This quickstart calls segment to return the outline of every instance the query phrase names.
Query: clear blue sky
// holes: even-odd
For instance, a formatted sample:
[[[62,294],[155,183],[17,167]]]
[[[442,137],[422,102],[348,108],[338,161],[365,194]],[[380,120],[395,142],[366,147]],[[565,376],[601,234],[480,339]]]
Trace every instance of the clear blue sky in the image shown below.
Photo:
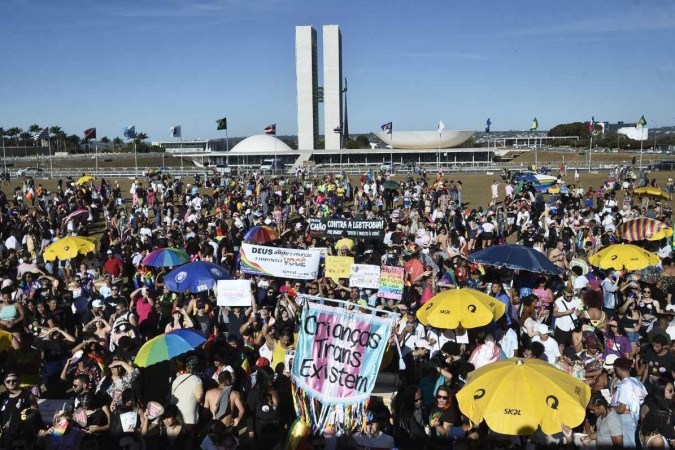
[[[675,125],[675,2],[671,0],[532,1],[376,0],[144,0],[3,0],[0,16],[0,39],[3,59],[0,74],[0,126],[59,125],[70,135],[97,126],[99,136],[120,137],[122,127],[132,124],[155,140],[169,140],[169,126],[181,124],[184,139],[219,137],[214,120],[227,116],[230,136],[258,135],[269,123],[277,123],[278,134],[296,134],[294,37],[296,25],[315,25],[321,49],[321,24],[339,24],[343,40],[343,69],[349,83],[350,132],[357,133],[375,131],[382,123],[393,121],[395,130],[431,130],[443,119],[446,129],[483,129],[486,118],[491,116],[494,130],[526,129],[536,115],[543,130],[562,122],[587,120],[636,121],[643,113],[651,126]]]

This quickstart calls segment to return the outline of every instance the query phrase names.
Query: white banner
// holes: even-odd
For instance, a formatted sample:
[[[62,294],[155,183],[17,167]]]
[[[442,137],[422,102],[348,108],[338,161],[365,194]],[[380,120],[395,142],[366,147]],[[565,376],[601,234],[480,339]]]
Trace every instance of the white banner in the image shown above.
[[[243,243],[240,250],[240,267],[242,272],[248,274],[270,276],[289,279],[312,280],[317,279],[321,257],[320,249],[293,249],[262,246]]]
[[[252,306],[251,285],[251,280],[219,280],[216,284],[216,291],[217,305],[232,307],[237,306],[248,307]]]
[[[350,283],[350,287],[355,287],[375,289],[379,289],[380,266],[376,265],[357,264],[353,264],[351,268]]]

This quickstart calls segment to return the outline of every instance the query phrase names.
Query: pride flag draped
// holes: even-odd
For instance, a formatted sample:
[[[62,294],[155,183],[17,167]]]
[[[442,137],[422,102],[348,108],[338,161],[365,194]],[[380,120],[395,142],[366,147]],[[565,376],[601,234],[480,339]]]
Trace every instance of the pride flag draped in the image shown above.
[[[366,413],[366,404],[374,387],[392,325],[392,319],[315,303],[308,301],[300,322],[300,332],[291,372],[295,390],[295,405],[297,413],[316,432],[320,433],[327,429],[333,429],[339,435],[357,425],[362,424]],[[304,296],[306,301],[312,299],[321,301],[322,299]]]

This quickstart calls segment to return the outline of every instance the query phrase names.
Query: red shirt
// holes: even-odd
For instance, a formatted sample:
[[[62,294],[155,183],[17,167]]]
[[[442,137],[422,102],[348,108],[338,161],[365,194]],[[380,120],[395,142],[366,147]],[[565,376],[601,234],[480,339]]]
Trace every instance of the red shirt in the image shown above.
[[[122,271],[123,265],[121,261],[118,258],[114,257],[106,260],[104,264],[103,263],[103,268],[104,272],[109,274],[115,277],[119,277]]]

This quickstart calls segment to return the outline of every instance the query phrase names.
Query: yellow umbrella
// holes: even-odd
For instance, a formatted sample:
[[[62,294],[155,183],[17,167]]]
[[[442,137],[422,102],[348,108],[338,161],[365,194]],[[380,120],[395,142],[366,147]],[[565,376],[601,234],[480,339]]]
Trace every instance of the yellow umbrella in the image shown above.
[[[92,176],[85,175],[81,177],[75,182],[75,185],[80,185],[94,180],[95,178]]]
[[[13,335],[9,332],[8,331],[0,330],[0,352],[2,352],[12,348]]]
[[[638,188],[633,191],[636,194],[645,195],[655,197],[661,197],[665,199],[669,199],[670,195],[664,192],[659,188],[647,186],[648,187],[644,187]]]
[[[502,316],[505,312],[505,305],[501,301],[479,291],[467,288],[444,291],[434,296],[417,311],[417,316],[422,324],[444,329],[456,329],[460,327],[468,329],[483,326]]]
[[[489,428],[499,433],[511,435],[529,435],[539,428],[546,434],[550,435],[561,431],[563,422],[566,426],[575,427],[583,422],[591,393],[588,385],[546,362],[536,359],[511,358],[486,365],[470,373],[466,385],[456,394],[459,408],[474,424],[485,420]]]
[[[630,244],[616,244],[608,247],[591,256],[589,259],[591,265],[605,269],[614,269],[619,270],[624,268],[631,271],[636,270],[640,270],[650,266],[655,266],[659,264],[660,260],[659,256],[644,249],[638,246]]]
[[[44,260],[51,261],[58,259],[62,260],[74,258],[79,254],[85,254],[95,250],[96,246],[95,242],[91,239],[78,236],[67,237],[62,238],[51,244],[46,248],[43,254]]]

